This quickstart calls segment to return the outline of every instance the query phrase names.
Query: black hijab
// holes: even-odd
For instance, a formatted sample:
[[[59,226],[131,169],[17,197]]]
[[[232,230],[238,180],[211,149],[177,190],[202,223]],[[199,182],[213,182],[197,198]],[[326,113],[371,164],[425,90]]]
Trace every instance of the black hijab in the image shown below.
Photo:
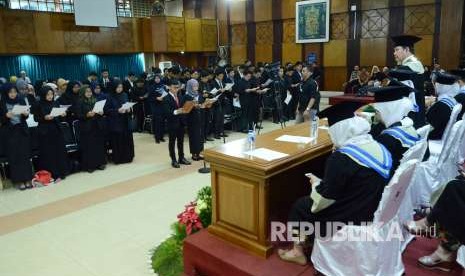
[[[122,84],[121,80],[115,80],[112,82],[111,95],[117,101],[119,105],[121,105],[127,102],[128,102],[128,96],[123,90],[121,93],[117,93],[116,90],[119,85],[123,85]]]
[[[5,104],[15,105],[20,103],[21,101],[20,95],[15,85],[9,83],[7,84],[2,85],[1,90],[1,101],[7,103]],[[15,99],[11,99],[8,94],[13,89],[15,89],[17,93],[17,95]]]

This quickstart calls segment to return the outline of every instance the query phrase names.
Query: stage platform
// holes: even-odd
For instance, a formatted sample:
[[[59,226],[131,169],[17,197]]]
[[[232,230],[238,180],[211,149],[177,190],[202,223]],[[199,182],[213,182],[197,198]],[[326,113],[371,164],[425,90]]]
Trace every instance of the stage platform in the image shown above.
[[[203,230],[190,236],[184,241],[184,275],[189,276],[281,276],[315,275],[316,270],[310,265],[302,266],[281,261],[277,255],[276,251],[268,258],[266,259],[249,254],[244,250],[209,234],[207,230]],[[419,238],[410,244],[404,254],[403,259],[406,270],[406,276],[439,276],[443,275],[458,276],[465,276],[465,273],[458,264],[451,273],[446,273],[435,271],[430,271],[422,268],[417,265],[417,259],[434,251],[437,245],[437,241],[431,239]]]

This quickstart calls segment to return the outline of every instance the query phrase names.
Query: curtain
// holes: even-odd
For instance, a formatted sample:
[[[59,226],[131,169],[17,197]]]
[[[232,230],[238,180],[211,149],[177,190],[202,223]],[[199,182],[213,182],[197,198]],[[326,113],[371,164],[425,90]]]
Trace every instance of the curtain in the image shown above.
[[[24,70],[33,83],[38,80],[51,80],[59,78],[63,78],[67,80],[84,80],[90,71],[95,71],[99,74],[101,69],[108,69],[111,77],[120,77],[122,80],[130,71],[138,75],[144,72],[145,65],[144,62],[144,54],[101,55],[85,54],[81,55],[27,55],[5,56],[0,56],[0,77],[8,78],[14,75],[18,76],[20,71]]]

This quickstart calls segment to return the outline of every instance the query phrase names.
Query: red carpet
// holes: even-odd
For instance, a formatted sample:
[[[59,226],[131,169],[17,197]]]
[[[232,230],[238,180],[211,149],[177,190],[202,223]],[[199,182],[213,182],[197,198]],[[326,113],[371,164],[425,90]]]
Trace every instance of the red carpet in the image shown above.
[[[286,276],[313,275],[314,271],[313,267],[309,266],[301,266],[288,263],[281,261],[274,253],[270,258],[265,259],[248,254],[243,250],[233,245],[223,241],[204,230],[196,234],[189,236],[184,243],[184,263],[185,275],[196,276],[194,275],[223,276]],[[423,238],[419,238],[411,243],[404,254],[403,258],[406,269],[406,275],[421,276],[440,276],[444,275],[459,276],[465,276],[465,274],[459,265],[450,273],[446,273],[437,271],[431,271],[418,267],[416,263],[418,258],[433,252],[437,245],[437,241]]]

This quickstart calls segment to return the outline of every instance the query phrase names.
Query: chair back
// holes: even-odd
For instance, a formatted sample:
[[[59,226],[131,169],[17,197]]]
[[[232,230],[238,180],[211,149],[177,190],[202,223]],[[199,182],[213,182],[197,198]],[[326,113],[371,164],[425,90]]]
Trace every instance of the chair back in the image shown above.
[[[445,130],[443,134],[443,136],[441,140],[446,141],[447,138],[450,134],[452,128],[455,123],[456,123],[458,115],[459,115],[462,109],[462,105],[460,104],[456,104],[453,108],[451,114],[451,115]]]
[[[410,184],[418,160],[409,160],[398,167],[394,175],[389,183],[384,190],[380,203],[376,212],[374,216],[374,223],[381,223],[384,225],[388,223],[395,218],[399,211],[399,209],[405,197],[406,192]]]
[[[423,139],[427,139],[427,137],[429,133],[431,130],[431,125],[427,124],[429,125],[426,125],[418,129],[417,130],[418,135]]]
[[[423,158],[428,147],[428,142],[426,139],[422,139],[413,146],[406,151],[403,155],[403,157],[400,162],[400,163],[404,163],[410,160],[414,160],[415,159],[420,161],[424,159]]]

